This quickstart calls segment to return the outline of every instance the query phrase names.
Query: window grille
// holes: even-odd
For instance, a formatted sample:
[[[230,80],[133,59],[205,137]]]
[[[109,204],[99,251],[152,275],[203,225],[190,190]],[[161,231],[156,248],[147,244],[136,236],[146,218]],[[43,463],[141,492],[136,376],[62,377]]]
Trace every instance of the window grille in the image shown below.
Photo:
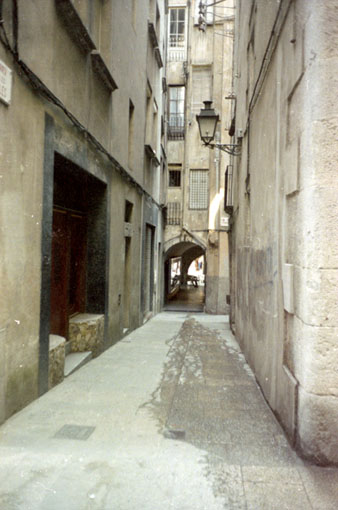
[[[181,171],[179,170],[169,170],[169,187],[180,187],[181,185]]]
[[[190,183],[189,206],[190,209],[201,210],[208,208],[208,170],[190,170]]]
[[[180,225],[181,221],[181,206],[180,202],[169,202],[167,205],[167,224],[170,225]]]

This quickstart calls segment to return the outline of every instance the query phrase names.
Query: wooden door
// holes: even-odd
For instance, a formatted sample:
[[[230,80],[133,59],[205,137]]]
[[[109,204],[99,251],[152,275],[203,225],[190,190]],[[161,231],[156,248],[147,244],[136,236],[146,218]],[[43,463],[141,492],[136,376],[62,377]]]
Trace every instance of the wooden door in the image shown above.
[[[71,212],[57,208],[56,207],[53,212],[52,260],[51,277],[51,305],[50,332],[68,338],[68,332],[69,316],[79,312],[85,312],[86,261],[86,219],[84,215]]]
[[[52,252],[51,279],[51,307],[50,330],[51,333],[66,337],[68,333],[68,280],[69,266],[68,247],[69,243],[68,220],[66,211],[58,210],[54,209],[53,214]]]

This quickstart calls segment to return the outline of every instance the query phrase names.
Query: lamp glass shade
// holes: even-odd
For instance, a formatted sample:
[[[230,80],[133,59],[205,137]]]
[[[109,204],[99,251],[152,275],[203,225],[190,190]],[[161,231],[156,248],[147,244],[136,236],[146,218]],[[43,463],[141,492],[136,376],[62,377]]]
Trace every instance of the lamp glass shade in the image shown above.
[[[199,115],[196,116],[197,121],[199,126],[200,136],[203,142],[207,144],[214,140],[217,123],[219,120],[219,115],[215,113],[215,110],[211,106],[211,102],[205,100],[205,108],[201,110]]]

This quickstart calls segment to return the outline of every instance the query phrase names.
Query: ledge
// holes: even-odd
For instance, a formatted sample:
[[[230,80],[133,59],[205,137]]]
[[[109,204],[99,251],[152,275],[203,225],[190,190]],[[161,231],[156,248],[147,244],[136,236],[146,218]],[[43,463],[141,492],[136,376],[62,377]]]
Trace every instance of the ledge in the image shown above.
[[[96,48],[94,43],[87,29],[81,19],[78,13],[71,0],[55,0],[56,8],[70,36],[83,52],[88,53]]]
[[[157,62],[159,68],[161,68],[163,67],[163,63],[159,47],[156,47],[154,50],[154,55]]]
[[[92,63],[94,70],[100,78],[106,87],[112,92],[118,88],[112,76],[101,55],[98,50],[93,50],[91,53],[91,57]]]
[[[151,146],[152,145],[147,144],[143,147],[145,147],[145,152],[150,159],[154,161],[155,165],[158,166],[160,165],[160,162],[157,157],[156,153]]]
[[[158,47],[158,40],[154,24],[152,22],[148,21],[148,31],[151,42],[153,47]]]

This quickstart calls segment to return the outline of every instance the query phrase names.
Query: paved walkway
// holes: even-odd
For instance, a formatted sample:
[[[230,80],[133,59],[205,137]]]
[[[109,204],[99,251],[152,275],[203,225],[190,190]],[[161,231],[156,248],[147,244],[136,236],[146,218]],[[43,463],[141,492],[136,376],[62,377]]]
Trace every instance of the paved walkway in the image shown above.
[[[278,424],[269,410],[228,328],[226,317],[201,314],[162,313],[74,374],[61,384],[6,422],[0,429],[0,510],[227,510],[336,510],[338,506],[338,470],[306,465],[292,452]]]
[[[205,295],[204,285],[199,285],[197,288],[190,284],[186,289],[180,288],[178,292],[171,300],[166,303],[164,307],[165,311],[186,312],[203,312],[204,309]]]

